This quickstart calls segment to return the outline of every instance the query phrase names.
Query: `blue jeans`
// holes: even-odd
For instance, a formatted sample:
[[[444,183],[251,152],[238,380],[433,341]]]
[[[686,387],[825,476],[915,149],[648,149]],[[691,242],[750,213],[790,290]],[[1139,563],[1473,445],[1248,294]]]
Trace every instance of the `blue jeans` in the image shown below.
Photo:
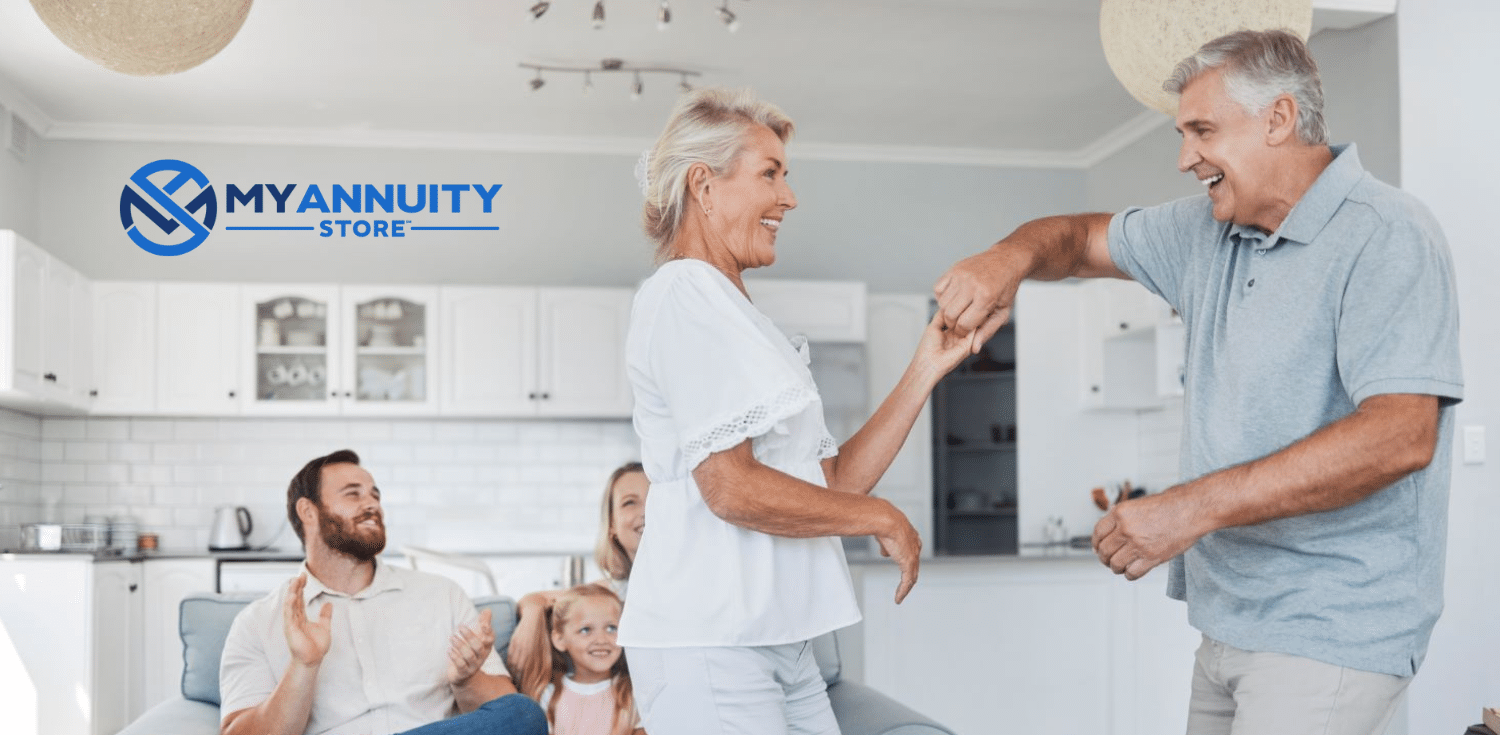
[[[403,735],[547,735],[548,726],[544,712],[536,702],[521,694],[508,694],[485,703],[473,711],[406,731]]]

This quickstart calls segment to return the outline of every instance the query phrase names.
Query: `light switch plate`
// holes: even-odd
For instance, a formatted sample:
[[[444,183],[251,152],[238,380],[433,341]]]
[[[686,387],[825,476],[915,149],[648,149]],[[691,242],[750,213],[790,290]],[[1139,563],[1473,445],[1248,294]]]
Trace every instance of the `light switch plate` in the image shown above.
[[[1485,460],[1485,427],[1481,425],[1469,425],[1462,427],[1463,447],[1463,460],[1465,464],[1482,464]]]

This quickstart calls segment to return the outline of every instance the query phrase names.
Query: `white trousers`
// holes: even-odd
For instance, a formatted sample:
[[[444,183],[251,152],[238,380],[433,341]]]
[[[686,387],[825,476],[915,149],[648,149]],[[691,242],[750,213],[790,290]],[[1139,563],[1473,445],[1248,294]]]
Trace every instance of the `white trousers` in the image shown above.
[[[810,642],[774,646],[756,647],[666,648],[626,648],[626,655],[634,693],[643,728],[651,735],[840,735]]]
[[[1411,678],[1352,669],[1288,654],[1245,651],[1204,636],[1196,654],[1187,735],[1378,735],[1384,732]]]

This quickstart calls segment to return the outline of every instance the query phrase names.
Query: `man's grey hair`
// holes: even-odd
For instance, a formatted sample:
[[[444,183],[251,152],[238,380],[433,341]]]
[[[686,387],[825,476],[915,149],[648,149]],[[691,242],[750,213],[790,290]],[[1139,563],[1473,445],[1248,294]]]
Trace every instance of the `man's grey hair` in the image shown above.
[[[774,132],[784,144],[791,136],[794,128],[791,119],[774,104],[760,100],[748,89],[702,88],[682,95],[649,157],[643,224],[646,234],[656,243],[658,260],[664,260],[674,255],[670,250],[682,220],[687,200],[687,173],[694,164],[704,163],[715,176],[729,175],[753,125],[762,125]]]
[[[1227,95],[1251,115],[1259,115],[1281,94],[1289,95],[1297,102],[1298,112],[1296,131],[1301,142],[1311,145],[1327,145],[1328,132],[1323,113],[1324,98],[1317,66],[1305,44],[1296,34],[1285,30],[1245,31],[1231,33],[1206,43],[1196,52],[1179,63],[1163,86],[1164,91],[1177,95],[1192,81],[1209,70],[1220,69]]]

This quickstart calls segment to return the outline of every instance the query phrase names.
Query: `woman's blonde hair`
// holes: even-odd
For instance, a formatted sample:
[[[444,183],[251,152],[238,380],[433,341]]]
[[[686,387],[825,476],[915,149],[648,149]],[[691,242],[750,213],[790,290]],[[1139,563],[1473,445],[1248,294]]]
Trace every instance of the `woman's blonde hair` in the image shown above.
[[[693,164],[704,163],[716,177],[730,174],[736,159],[743,148],[747,132],[755,125],[766,126],[786,144],[795,129],[792,121],[778,106],[758,99],[750,89],[701,88],[682,95],[649,156],[643,224],[646,233],[656,244],[656,259],[665,260],[671,256],[670,249],[681,223],[687,200],[687,174]]]
[[[605,576],[613,580],[625,580],[629,578],[633,561],[613,533],[614,514],[613,491],[619,480],[626,475],[635,472],[644,473],[643,465],[638,462],[628,462],[615,469],[611,474],[605,486],[601,508],[601,524],[596,545],[595,554],[597,564]]]
[[[543,704],[549,724],[555,722],[556,704],[563,687],[562,678],[573,670],[573,663],[567,653],[554,649],[551,638],[552,631],[566,625],[574,606],[583,599],[605,599],[615,603],[617,610],[622,609],[623,603],[614,592],[597,584],[582,584],[561,593],[547,612],[545,625],[535,628],[538,632],[532,640],[525,642],[532,650],[515,673],[519,692]],[[615,706],[615,715],[612,733],[628,733],[634,722],[633,691],[629,677],[626,659],[622,653],[610,670]],[[548,684],[553,687],[552,696],[545,702],[541,702]]]

